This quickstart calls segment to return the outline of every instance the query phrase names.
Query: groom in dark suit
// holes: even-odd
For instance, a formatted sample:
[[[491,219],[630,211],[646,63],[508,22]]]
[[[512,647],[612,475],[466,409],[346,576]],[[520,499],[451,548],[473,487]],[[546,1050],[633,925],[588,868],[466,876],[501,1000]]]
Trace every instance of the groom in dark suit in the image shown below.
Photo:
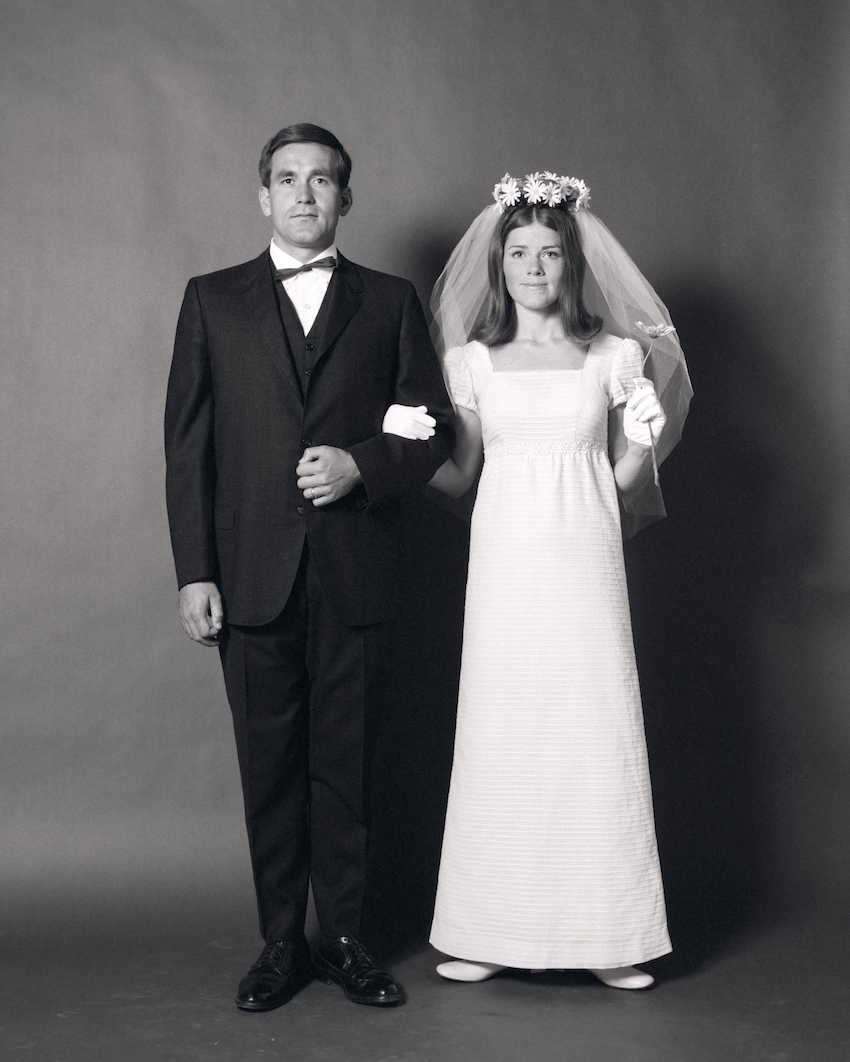
[[[426,482],[451,451],[451,408],[417,297],[410,282],[355,265],[336,251],[336,223],[351,209],[350,159],[335,136],[319,127],[303,123],[280,130],[265,146],[260,161],[260,206],[274,230],[271,246],[254,261],[189,281],[178,323],[166,408],[167,498],[183,628],[199,644],[219,646],[233,717],[261,929],[267,946],[239,986],[236,1006],[253,1012],[284,1005],[314,972],[359,1004],[392,1005],[402,998],[391,977],[377,966],[360,940],[369,829],[369,780],[389,622],[399,601],[399,494]],[[390,404],[427,405],[437,424],[432,439],[417,442],[381,432],[384,413]],[[312,961],[303,930],[311,881],[322,939]]]

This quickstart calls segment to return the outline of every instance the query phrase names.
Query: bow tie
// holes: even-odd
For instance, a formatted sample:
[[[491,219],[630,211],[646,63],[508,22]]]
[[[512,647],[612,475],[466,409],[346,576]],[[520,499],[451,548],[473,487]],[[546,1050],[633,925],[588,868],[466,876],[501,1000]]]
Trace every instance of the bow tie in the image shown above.
[[[338,263],[333,256],[328,256],[323,258],[296,268],[288,268],[276,270],[277,279],[282,280],[289,279],[297,274],[315,269],[334,269]]]

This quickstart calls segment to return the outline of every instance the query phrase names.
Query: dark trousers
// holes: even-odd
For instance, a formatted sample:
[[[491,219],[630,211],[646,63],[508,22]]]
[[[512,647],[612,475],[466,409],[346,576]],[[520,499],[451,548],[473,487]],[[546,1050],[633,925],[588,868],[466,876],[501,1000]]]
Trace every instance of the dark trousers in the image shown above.
[[[306,543],[298,576],[283,612],[271,623],[257,627],[228,626],[221,650],[226,689],[232,710],[261,930],[266,942],[299,939],[303,934],[310,880],[322,936],[360,936],[368,846],[371,761],[380,709],[381,675],[389,624],[353,628],[340,623],[323,595]]]

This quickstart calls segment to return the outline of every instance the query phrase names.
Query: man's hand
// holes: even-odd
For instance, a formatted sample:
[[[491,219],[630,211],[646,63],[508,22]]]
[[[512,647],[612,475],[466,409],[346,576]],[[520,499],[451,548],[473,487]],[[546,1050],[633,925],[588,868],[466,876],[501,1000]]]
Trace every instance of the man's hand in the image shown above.
[[[184,585],[179,592],[179,614],[185,632],[195,641],[206,646],[215,646],[219,644],[219,634],[223,627],[224,615],[222,599],[218,588],[214,582],[197,582]]]
[[[297,485],[307,500],[311,501],[314,506],[319,507],[341,499],[361,482],[361,475],[351,454],[339,448],[324,445],[307,447],[296,469]]]

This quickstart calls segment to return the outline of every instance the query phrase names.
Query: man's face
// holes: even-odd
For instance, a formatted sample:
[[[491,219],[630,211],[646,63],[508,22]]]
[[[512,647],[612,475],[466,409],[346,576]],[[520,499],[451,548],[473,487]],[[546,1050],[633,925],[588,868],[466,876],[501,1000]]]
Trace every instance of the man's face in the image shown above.
[[[259,195],[261,210],[272,222],[275,243],[298,260],[304,262],[333,243],[339,218],[348,213],[352,201],[350,189],[340,190],[336,168],[336,157],[331,148],[317,143],[308,142],[284,145],[273,154],[269,186],[260,188]]]

